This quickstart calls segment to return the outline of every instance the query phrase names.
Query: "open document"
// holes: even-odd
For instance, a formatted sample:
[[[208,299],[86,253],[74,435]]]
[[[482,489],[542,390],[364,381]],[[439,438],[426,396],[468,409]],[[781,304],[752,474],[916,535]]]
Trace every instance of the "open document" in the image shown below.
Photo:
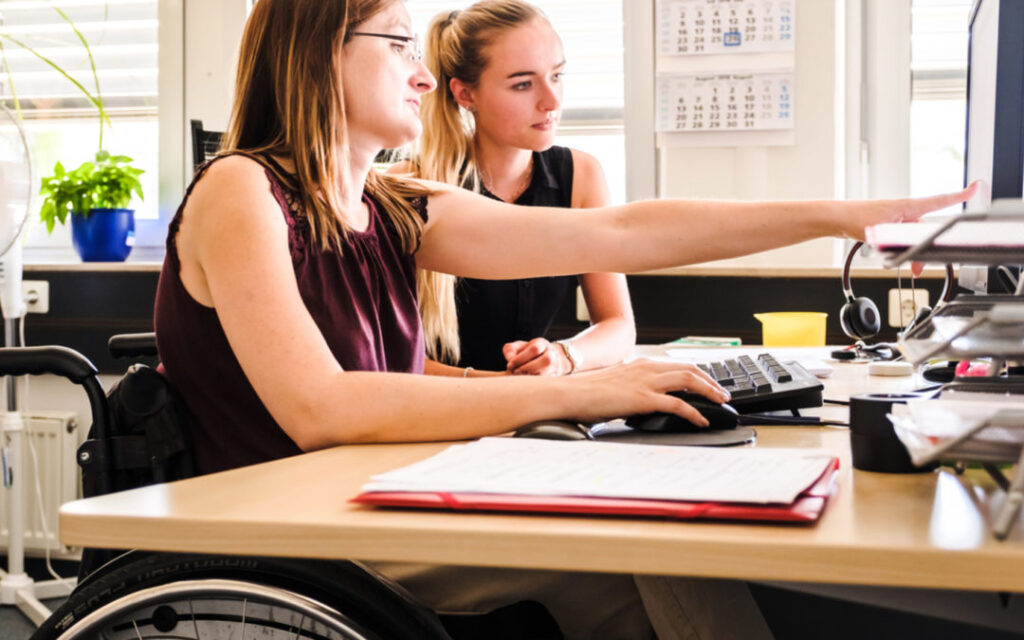
[[[426,460],[373,477],[363,492],[424,492],[434,494],[497,494],[521,496],[558,496],[765,504],[791,504],[835,466],[835,458],[826,452],[782,449],[728,449],[505,438],[485,438],[475,442],[453,446]]]

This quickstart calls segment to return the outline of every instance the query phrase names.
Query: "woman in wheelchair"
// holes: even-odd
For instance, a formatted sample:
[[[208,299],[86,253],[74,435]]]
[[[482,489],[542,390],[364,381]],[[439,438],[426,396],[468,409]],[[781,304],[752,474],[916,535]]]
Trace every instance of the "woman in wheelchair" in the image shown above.
[[[419,136],[421,96],[435,89],[435,80],[421,63],[418,43],[402,0],[258,0],[247,23],[241,46],[233,111],[220,156],[199,170],[170,226],[155,308],[156,341],[168,378],[197,420],[191,434],[199,473],[209,473],[346,443],[460,440],[502,433],[536,420],[558,418],[589,421],[662,410],[702,423],[695,409],[665,392],[685,387],[721,403],[728,395],[694,366],[642,360],[563,377],[510,376],[466,378],[423,375],[424,349],[415,284],[416,267],[485,280],[597,272],[633,272],[736,256],[827,235],[862,238],[866,225],[917,218],[925,212],[963,201],[970,191],[919,199],[860,202],[787,202],[753,203],[653,201],[589,210],[513,206],[444,184],[385,176],[371,166],[378,150],[403,146]],[[375,568],[406,586],[421,602],[441,611],[486,611],[530,599],[544,603],[567,638],[771,637],[745,585],[741,582],[402,565],[378,562]],[[330,575],[308,577],[268,560],[252,560],[284,584],[304,585],[330,602]],[[443,632],[423,621],[417,631],[376,631],[383,637],[444,637]],[[211,577],[186,558],[189,575],[201,580]],[[245,566],[232,568],[230,575],[243,580],[249,574]],[[152,607],[153,628],[161,619]]]

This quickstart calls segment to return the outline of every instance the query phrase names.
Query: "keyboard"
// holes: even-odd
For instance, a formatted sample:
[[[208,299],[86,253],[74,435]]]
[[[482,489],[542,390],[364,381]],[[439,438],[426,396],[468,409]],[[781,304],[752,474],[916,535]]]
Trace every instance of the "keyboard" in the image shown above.
[[[697,365],[731,393],[731,399],[727,402],[741,414],[760,413],[823,406],[823,384],[796,361],[780,362],[769,353],[762,353],[755,358],[745,355],[733,359]]]

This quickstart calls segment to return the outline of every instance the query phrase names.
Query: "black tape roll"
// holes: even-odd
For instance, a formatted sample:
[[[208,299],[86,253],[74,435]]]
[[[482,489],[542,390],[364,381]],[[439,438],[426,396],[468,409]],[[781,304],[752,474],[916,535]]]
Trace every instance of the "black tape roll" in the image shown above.
[[[937,464],[930,464],[923,467],[914,466],[905,447],[896,435],[892,424],[887,415],[891,412],[893,404],[905,404],[908,400],[924,397],[920,394],[908,393],[904,394],[866,394],[850,397],[850,435],[853,467],[862,470],[895,473],[908,473],[929,471],[935,468]]]

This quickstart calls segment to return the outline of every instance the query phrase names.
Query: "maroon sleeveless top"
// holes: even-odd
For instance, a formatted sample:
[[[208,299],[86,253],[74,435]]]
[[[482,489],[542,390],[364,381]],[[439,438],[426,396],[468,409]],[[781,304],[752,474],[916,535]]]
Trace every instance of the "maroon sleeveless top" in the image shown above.
[[[365,232],[348,232],[341,240],[341,251],[325,251],[312,241],[307,217],[303,216],[299,199],[266,168],[269,186],[288,225],[288,244],[302,300],[343,370],[423,373],[424,347],[416,294],[414,257],[404,251],[390,218],[379,213],[377,204],[364,194],[369,211],[369,223]],[[195,177],[169,226],[166,254],[157,290],[154,319],[159,354],[169,382],[179,391],[198,423],[191,429],[198,469],[204,474],[266,461],[301,453],[299,448],[276,423],[251,386],[230,347],[215,310],[198,303],[182,285],[176,239],[185,203],[209,163]],[[412,203],[419,214],[426,220],[425,199]],[[304,354],[296,353],[292,355],[301,362]]]

